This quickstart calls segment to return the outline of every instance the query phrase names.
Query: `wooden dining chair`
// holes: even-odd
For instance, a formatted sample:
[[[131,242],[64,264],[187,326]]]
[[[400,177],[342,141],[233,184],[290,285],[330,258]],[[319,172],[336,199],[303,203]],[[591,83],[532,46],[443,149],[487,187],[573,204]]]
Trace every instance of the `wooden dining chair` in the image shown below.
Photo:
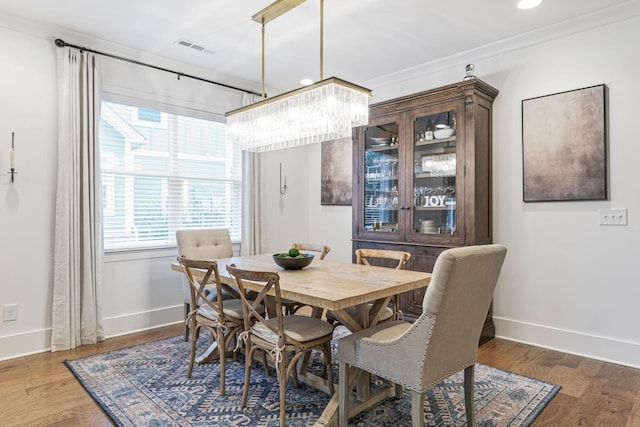
[[[225,362],[226,354],[237,333],[243,329],[243,311],[241,299],[231,299],[219,298],[222,294],[222,287],[216,261],[194,260],[178,256],[177,260],[181,266],[188,282],[192,310],[188,313],[187,323],[191,332],[191,346],[187,378],[191,377],[195,358],[196,344],[201,328],[206,328],[211,332],[212,340],[217,342],[220,365],[220,394],[225,396]],[[215,297],[211,299],[211,294],[205,295],[205,287],[210,286],[215,282]],[[194,273],[194,269],[205,270],[203,278],[199,280]]]
[[[241,340],[245,342],[245,377],[241,407],[246,407],[250,384],[251,366],[256,351],[260,350],[272,359],[276,367],[280,393],[280,427],[285,427],[286,407],[286,387],[288,380],[295,372],[298,360],[313,349],[320,349],[324,354],[324,366],[331,366],[332,361],[331,346],[333,327],[323,320],[307,316],[283,314],[281,294],[278,273],[274,272],[242,270],[230,265],[226,269],[235,280],[243,303],[244,319],[244,335]],[[275,317],[268,318],[256,308],[261,304],[267,306],[265,299],[270,291],[275,299]],[[261,284],[262,288],[253,301],[245,297],[247,288],[244,283],[248,281]],[[330,368],[327,370],[327,379],[330,393],[334,394],[333,377]]]
[[[304,243],[293,243],[291,247],[299,250],[303,252],[317,252],[319,260],[324,260],[326,256],[330,251],[330,246],[322,244]],[[292,315],[299,311],[304,305],[291,300],[283,299],[282,304],[286,315]]]
[[[385,323],[356,332],[339,340],[337,358],[339,365],[339,426],[347,427],[349,418],[380,401],[356,402],[357,407],[352,407],[351,390],[355,387],[360,370],[373,373],[379,378],[391,381],[394,385],[395,397],[401,397],[403,388],[409,389],[411,396],[411,415],[413,427],[424,427],[424,392],[458,371],[464,370],[464,395],[467,425],[474,427],[474,374],[479,338],[507,250],[503,245],[480,245],[448,249],[441,253],[436,261],[430,282],[423,300],[423,314],[413,323],[398,320]]]
[[[181,229],[176,231],[176,239],[178,255],[193,260],[214,260],[220,258],[228,258],[233,256],[233,248],[229,230],[225,228],[199,228],[197,229]],[[189,333],[189,326],[186,320],[188,313],[191,312],[191,303],[188,284],[183,278],[185,324],[184,341],[188,341]],[[240,298],[233,289],[222,287],[222,296],[227,299]],[[217,298],[216,289],[205,289],[205,295],[210,299]]]
[[[402,269],[411,258],[411,253],[402,251],[377,249],[360,248],[355,251],[356,259],[356,264],[384,266],[385,267],[392,267],[396,269]],[[393,320],[397,320],[399,316],[397,297],[396,295],[390,299],[391,306],[386,306],[382,308],[374,318],[370,318],[373,324]],[[328,311],[326,315],[327,321],[333,324],[334,326],[340,323],[336,315],[332,311]],[[350,307],[344,310],[353,318],[356,318],[356,307]],[[367,307],[370,313],[374,305],[370,303]]]

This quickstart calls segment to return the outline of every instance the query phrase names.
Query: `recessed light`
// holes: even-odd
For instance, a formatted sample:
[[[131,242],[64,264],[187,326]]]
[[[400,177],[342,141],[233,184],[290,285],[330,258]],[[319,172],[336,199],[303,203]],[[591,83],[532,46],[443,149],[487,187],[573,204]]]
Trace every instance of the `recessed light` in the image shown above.
[[[314,82],[313,80],[308,78],[305,78],[300,81],[300,84],[305,85],[305,86],[313,84]]]
[[[539,5],[543,1],[541,0],[519,0],[517,6],[521,9],[528,9],[533,8]]]

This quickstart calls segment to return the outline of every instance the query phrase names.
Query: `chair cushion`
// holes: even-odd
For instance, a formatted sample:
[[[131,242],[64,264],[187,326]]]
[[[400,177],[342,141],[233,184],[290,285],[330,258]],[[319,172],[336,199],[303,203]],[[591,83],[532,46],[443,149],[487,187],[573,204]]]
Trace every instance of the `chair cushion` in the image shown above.
[[[399,320],[388,322],[358,331],[357,331],[338,340],[338,348],[337,359],[345,361],[349,363],[353,363],[357,361],[359,345],[360,341],[364,338],[369,338],[378,341],[391,341],[396,339],[410,329],[412,324],[408,322]]]
[[[323,320],[303,315],[291,315],[289,316],[283,316],[284,326],[284,332],[287,337],[300,342],[304,342],[314,340],[332,334],[333,330],[333,326]],[[251,329],[252,333],[268,341],[276,343],[279,337],[262,323],[255,323]],[[277,318],[267,320],[277,328]]]
[[[225,316],[230,316],[239,319],[243,319],[242,301],[239,299],[230,299],[228,300],[224,300],[223,305]],[[218,320],[218,312],[208,305],[204,304],[198,308],[197,313],[198,314],[212,320]]]

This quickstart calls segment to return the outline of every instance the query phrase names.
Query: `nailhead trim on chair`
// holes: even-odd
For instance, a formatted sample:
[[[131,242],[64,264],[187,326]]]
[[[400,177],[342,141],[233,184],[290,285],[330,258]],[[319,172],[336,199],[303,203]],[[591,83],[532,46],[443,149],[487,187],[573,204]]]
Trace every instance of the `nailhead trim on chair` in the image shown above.
[[[394,345],[399,341],[405,340],[411,330],[418,327],[426,318],[434,319],[427,338],[430,339],[434,327],[437,320],[435,316],[425,312],[413,323],[411,328],[404,333],[402,337],[392,343],[381,343],[383,344],[372,343],[371,346],[385,347]],[[412,391],[421,392],[430,388],[438,384],[454,374],[476,363],[476,359],[474,358],[473,362],[469,364],[465,364],[460,367],[455,369],[439,378],[426,385],[422,390],[415,390],[412,386],[401,381],[396,381],[391,378],[388,380],[407,388]],[[371,370],[370,367],[366,367],[357,363],[352,363],[346,360],[345,362],[352,366],[364,369],[373,374],[382,376],[380,372],[376,370]],[[423,352],[423,358],[426,357],[426,353],[428,349],[428,345]],[[422,383],[423,372],[420,378],[420,383]]]
[[[424,312],[412,325],[411,328],[404,333],[399,339],[393,341],[393,343],[372,343],[371,346],[386,347],[394,345],[399,341],[404,341],[412,329],[419,327],[422,322],[424,322],[424,319],[429,318],[434,319],[427,338],[430,339],[432,332],[436,322],[434,316],[429,313]],[[380,372],[376,370],[371,370],[371,368],[360,365],[356,362],[352,363],[346,360],[343,360],[351,366],[354,366],[365,370],[373,374],[382,376]],[[411,386],[401,381],[396,381],[393,379],[388,379],[395,383],[414,391],[419,391],[421,390],[416,390]],[[427,346],[423,353],[423,358],[426,357]],[[420,380],[421,383],[422,377],[421,375]]]

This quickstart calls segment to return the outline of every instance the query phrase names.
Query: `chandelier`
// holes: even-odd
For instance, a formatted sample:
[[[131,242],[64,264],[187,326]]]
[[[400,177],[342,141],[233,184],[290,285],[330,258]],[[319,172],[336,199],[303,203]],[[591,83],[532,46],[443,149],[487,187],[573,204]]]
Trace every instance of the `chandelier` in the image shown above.
[[[278,0],[253,16],[253,20],[262,24],[262,101],[231,111],[227,113],[227,138],[231,141],[239,144],[243,150],[257,152],[268,151],[331,140],[352,137],[352,127],[368,124],[368,97],[372,94],[370,90],[335,77],[323,79],[323,0],[320,0],[320,81],[310,85],[267,99],[264,88],[264,44],[265,24],[307,0]]]

